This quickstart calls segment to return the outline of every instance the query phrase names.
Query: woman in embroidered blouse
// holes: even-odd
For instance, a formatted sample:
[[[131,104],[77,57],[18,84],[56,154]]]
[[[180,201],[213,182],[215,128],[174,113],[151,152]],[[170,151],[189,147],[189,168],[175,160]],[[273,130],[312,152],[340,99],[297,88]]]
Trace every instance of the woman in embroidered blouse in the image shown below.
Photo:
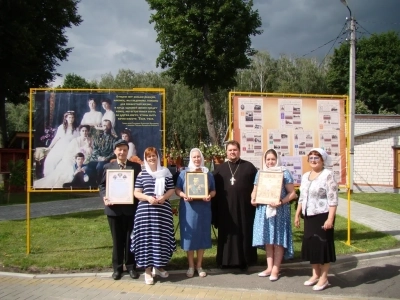
[[[300,214],[303,213],[304,217],[304,232],[301,255],[303,260],[310,261],[312,268],[312,277],[303,283],[307,286],[313,286],[313,290],[318,291],[325,289],[329,285],[328,278],[328,274],[330,263],[336,261],[334,238],[334,225],[336,210],[338,203],[338,186],[332,171],[324,167],[330,165],[330,157],[322,148],[313,148],[308,155],[308,162],[313,170],[303,174],[300,189],[300,197],[298,203],[298,207],[295,216],[295,227],[300,228]]]

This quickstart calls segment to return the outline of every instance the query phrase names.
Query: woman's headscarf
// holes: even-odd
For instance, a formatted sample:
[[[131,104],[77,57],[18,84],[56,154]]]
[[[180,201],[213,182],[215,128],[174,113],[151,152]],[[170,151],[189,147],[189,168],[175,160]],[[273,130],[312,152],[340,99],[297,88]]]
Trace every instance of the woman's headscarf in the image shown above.
[[[157,169],[154,173],[151,169],[146,159],[146,155],[144,152],[144,165],[146,170],[150,175],[151,177],[156,179],[155,184],[155,195],[157,196],[161,196],[164,194],[165,186],[165,177],[172,177],[172,175],[168,168],[162,167],[160,163],[160,157],[157,151],[156,150],[157,158]]]
[[[202,168],[201,169],[203,173],[208,173],[209,171],[209,169],[208,168],[204,166],[204,157],[201,151],[197,148],[192,148],[190,152],[190,158],[188,166],[189,171],[194,171],[198,169],[198,168]],[[192,154],[194,151],[198,151],[200,153],[201,159],[200,167],[196,167],[193,162],[192,159]]]
[[[267,170],[274,171],[284,171],[286,168],[282,166],[281,165],[281,161],[280,157],[275,149],[270,148],[265,151],[263,157],[263,162],[262,169],[263,171]],[[267,152],[270,152],[268,151],[273,151],[275,155],[276,159],[276,163],[275,166],[268,168],[266,164],[266,160]]]
[[[322,157],[324,164],[324,166],[329,167],[327,166],[332,166],[332,159],[331,157],[324,149],[320,148],[312,148],[309,153],[313,152],[314,151],[319,153]]]

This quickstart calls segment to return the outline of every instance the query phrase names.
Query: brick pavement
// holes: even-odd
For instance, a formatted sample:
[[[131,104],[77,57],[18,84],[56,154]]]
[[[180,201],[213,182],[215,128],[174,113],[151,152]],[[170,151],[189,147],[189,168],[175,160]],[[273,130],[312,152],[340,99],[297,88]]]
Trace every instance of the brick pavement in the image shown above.
[[[114,281],[109,277],[95,276],[63,277],[42,278],[39,276],[6,276],[0,272],[0,299],[5,300],[11,300],[18,299],[22,300],[45,299],[53,300],[82,299],[163,299],[167,300],[178,299],[278,299],[282,300],[307,299],[377,299],[379,298],[356,296],[344,296],[326,295],[324,292],[311,294],[311,287],[309,289],[310,293],[300,293],[280,292],[266,289],[260,290],[251,290],[231,288],[207,287],[189,285],[185,286],[168,283],[157,283],[152,286],[146,285],[141,281],[127,279],[127,280]]]

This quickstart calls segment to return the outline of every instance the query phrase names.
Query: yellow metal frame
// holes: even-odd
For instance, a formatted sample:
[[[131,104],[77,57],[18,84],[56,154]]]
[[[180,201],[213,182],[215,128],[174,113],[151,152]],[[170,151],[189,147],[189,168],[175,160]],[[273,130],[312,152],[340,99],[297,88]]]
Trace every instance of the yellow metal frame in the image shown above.
[[[99,192],[99,189],[74,190],[36,189],[32,188],[31,176],[32,170],[31,166],[32,158],[32,149],[33,115],[33,95],[38,91],[44,91],[55,92],[59,91],[66,92],[72,92],[76,91],[87,92],[110,92],[156,92],[162,94],[162,99],[161,116],[162,120],[161,124],[163,153],[165,152],[166,132],[165,125],[166,127],[166,117],[165,113],[166,97],[165,88],[144,88],[122,89],[81,89],[83,88],[76,89],[54,88],[31,88],[29,96],[30,103],[29,108],[29,150],[27,164],[27,217],[27,234],[26,240],[27,244],[26,251],[28,255],[30,252],[30,193],[42,192],[49,192],[82,193]]]
[[[233,140],[233,106],[232,104],[234,96],[249,96],[274,97],[309,98],[334,99],[340,100],[345,99],[346,115],[345,113],[346,121],[346,126],[345,130],[346,138],[346,157],[347,177],[347,181],[345,187],[347,190],[347,206],[348,210],[347,225],[347,239],[346,244],[351,245],[351,204],[350,176],[349,175],[351,171],[350,159],[350,150],[349,146],[350,142],[350,136],[349,132],[350,128],[349,105],[349,95],[333,95],[311,94],[280,93],[271,93],[253,92],[249,92],[231,91],[228,95],[228,107],[229,111],[228,120],[229,139]]]

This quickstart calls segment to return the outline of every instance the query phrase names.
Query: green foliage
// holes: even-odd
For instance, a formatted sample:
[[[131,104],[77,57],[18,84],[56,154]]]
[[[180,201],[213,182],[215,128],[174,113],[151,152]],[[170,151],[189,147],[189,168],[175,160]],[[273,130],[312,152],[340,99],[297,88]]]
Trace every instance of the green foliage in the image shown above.
[[[19,0],[17,1],[0,1],[0,63],[1,67],[0,78],[0,128],[3,140],[7,140],[7,133],[4,100],[14,103],[25,102],[27,98],[27,93],[31,87],[42,87],[59,75],[55,70],[60,61],[65,61],[73,48],[67,47],[67,39],[65,30],[73,25],[77,26],[83,21],[77,13],[77,6],[80,0],[68,0],[62,1],[44,0],[40,1],[32,0]]]
[[[89,82],[84,78],[80,76],[73,73],[68,73],[66,75],[62,85],[62,88],[69,88],[73,89],[78,88],[95,89],[98,87],[97,86],[96,82]]]
[[[368,108],[366,104],[360,100],[356,99],[355,108],[355,113],[358,114],[372,114],[372,111]]]
[[[397,111],[397,106],[400,102],[400,38],[398,33],[390,31],[384,33],[371,35],[369,38],[362,38],[357,42],[356,49],[356,97],[364,103],[372,113],[376,114],[381,111],[392,112]],[[345,94],[348,92],[349,76],[349,44],[343,44],[335,50],[334,54],[330,62],[329,69],[327,76],[328,84],[334,94]]]
[[[262,51],[252,57],[249,69],[239,71],[237,77],[237,85],[236,89],[240,91],[269,92],[295,93],[308,94],[323,94],[328,92],[326,81],[326,72],[324,64],[321,67],[315,58],[305,58],[293,57],[286,55],[282,55],[277,59],[271,58],[268,52]]]
[[[353,193],[351,196],[351,200],[357,202],[377,208],[395,213],[400,214],[400,194],[390,193],[392,194],[384,193]],[[347,198],[347,193],[341,193],[339,197]]]
[[[261,19],[257,11],[252,10],[253,1],[232,0],[228,1],[209,1],[199,0],[185,1],[163,0],[147,0],[153,13],[151,17],[150,22],[155,24],[155,29],[158,35],[157,40],[160,44],[161,51],[157,60],[157,66],[168,69],[168,73],[175,81],[181,80],[190,87],[202,88],[207,83],[212,91],[217,91],[218,87],[228,88],[235,85],[234,77],[238,68],[246,68],[249,63],[248,55],[254,54],[251,44],[250,36],[260,34]]]
[[[13,161],[9,161],[9,167],[10,173],[9,182],[10,186],[19,187],[24,187],[26,183],[26,162],[22,160],[16,160],[15,162]]]
[[[219,88],[228,89],[236,85],[236,69],[249,67],[249,57],[255,53],[251,46],[250,36],[260,34],[261,19],[257,11],[252,10],[253,1],[232,0],[208,1],[200,0],[184,1],[162,0],[146,0],[153,12],[150,19],[157,33],[157,40],[160,44],[161,48],[156,64],[164,69],[169,69],[165,72],[171,77],[174,83],[181,82],[191,88],[202,88],[207,129],[212,143],[218,143],[218,135],[216,131],[213,110],[212,93],[217,93]]]
[[[18,104],[8,103],[8,101],[5,105],[6,113],[7,127],[9,132],[27,132],[29,127],[29,103],[22,103]]]

